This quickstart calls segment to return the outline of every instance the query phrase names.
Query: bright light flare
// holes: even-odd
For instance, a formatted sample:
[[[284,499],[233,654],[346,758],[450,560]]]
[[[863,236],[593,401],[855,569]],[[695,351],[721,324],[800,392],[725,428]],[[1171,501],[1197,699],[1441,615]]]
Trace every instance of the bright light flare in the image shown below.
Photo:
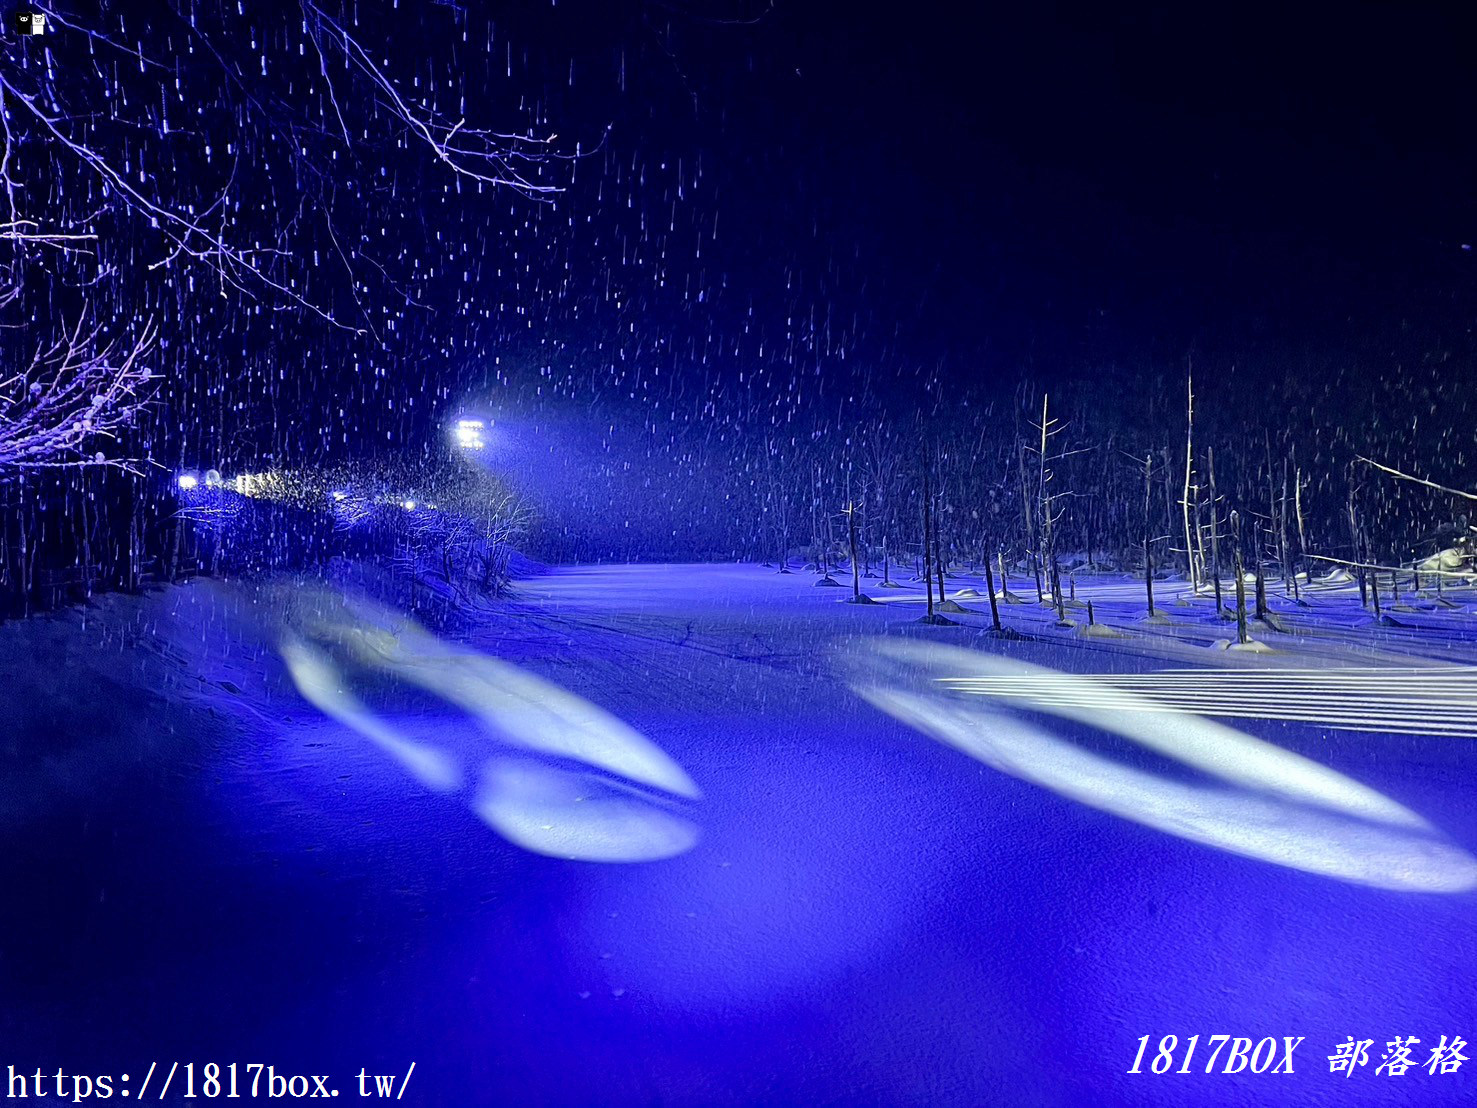
[[[453,430],[456,444],[459,448],[467,450],[482,450],[486,444],[484,433],[486,426],[484,421],[476,419],[460,419],[454,426]]]

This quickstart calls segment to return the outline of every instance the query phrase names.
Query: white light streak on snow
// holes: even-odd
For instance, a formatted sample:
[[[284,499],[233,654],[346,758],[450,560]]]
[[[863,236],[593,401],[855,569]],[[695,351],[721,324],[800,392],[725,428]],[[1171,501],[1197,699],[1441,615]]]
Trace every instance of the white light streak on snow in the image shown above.
[[[590,702],[507,663],[444,642],[405,618],[366,602],[354,602],[360,623],[323,626],[317,632],[344,645],[361,664],[382,669],[439,695],[481,721],[502,739],[544,754],[575,760],[642,784],[690,799],[701,799],[701,791],[680,766],[647,738]]]
[[[327,715],[350,727],[380,747],[426,788],[439,793],[454,792],[464,784],[460,770],[444,752],[404,740],[343,688],[343,675],[327,655],[290,635],[285,635],[281,643],[281,652],[296,686],[305,699]]]
[[[699,831],[690,821],[653,807],[645,798],[620,792],[590,777],[519,759],[492,759],[484,769],[474,807],[482,820],[516,845],[532,852],[560,858],[601,862],[631,862],[656,861],[684,853],[695,845]]]
[[[508,745],[578,763],[582,768],[538,763],[528,758],[501,754],[487,760],[470,805],[483,821],[513,843],[532,852],[568,859],[603,862],[650,862],[685,852],[697,841],[698,829],[690,820],[666,810],[638,785],[666,792],[669,798],[700,799],[701,792],[679,765],[645,737],[586,700],[512,666],[441,640],[407,618],[371,602],[346,600],[324,593],[307,597],[304,635],[342,650],[356,663],[426,689],[467,712]],[[284,634],[280,648],[298,688],[313,705],[374,741],[430,788],[443,792],[460,789],[464,776],[454,760],[407,741],[344,689],[345,672],[326,654],[291,632]]]
[[[1335,729],[1397,734],[1432,734],[1477,739],[1477,667],[1453,667],[1400,670],[1350,668],[1318,670],[1238,671],[1169,671],[1151,674],[1074,676],[1047,671],[1041,674],[938,679],[942,685],[960,693],[1029,701],[1031,706],[1104,707],[1133,712],[1189,712],[1201,715],[1314,722]],[[1136,694],[1128,698],[1117,695],[1119,691]]]
[[[992,767],[1091,806],[1190,840],[1266,861],[1348,881],[1403,891],[1460,892],[1477,887],[1477,859],[1445,839],[1420,816],[1377,792],[1315,762],[1235,730],[1091,678],[1076,677],[990,655],[922,643],[881,641],[853,657],[855,690],[878,708]],[[1215,786],[1202,786],[1173,781],[1090,752],[1017,716],[1012,708],[1042,711],[1117,734],[1219,779]],[[978,695],[993,680],[1016,681],[1014,696],[964,695],[959,685]],[[1079,699],[1066,698],[1061,691],[1076,684],[1082,691]],[[1039,698],[1025,684],[1033,679],[1042,682]]]

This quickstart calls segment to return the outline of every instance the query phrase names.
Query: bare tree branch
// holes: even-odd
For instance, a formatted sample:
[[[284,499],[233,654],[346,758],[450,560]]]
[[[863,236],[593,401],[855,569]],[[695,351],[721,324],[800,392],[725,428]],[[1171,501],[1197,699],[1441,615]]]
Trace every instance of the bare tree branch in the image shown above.
[[[103,340],[101,327],[89,327],[80,315],[75,325],[49,346],[39,347],[27,367],[0,381],[0,474],[8,470],[96,465],[133,468],[129,459],[110,457],[99,451],[89,452],[98,439],[113,439],[133,422],[148,398],[155,376],[142,362],[155,340],[156,328],[149,322],[131,343]]]
[[[1428,480],[1405,473],[1362,456],[1356,456],[1358,460],[1374,468],[1397,478],[1425,486],[1446,493],[1471,500],[1477,500],[1477,494],[1444,486]]]

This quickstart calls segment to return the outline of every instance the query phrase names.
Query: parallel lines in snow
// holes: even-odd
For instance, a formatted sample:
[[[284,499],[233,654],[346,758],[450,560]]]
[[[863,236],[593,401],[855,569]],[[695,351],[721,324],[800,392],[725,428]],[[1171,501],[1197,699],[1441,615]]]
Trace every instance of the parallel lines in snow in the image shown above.
[[[1188,713],[1209,716],[1309,722],[1340,730],[1477,738],[1477,667],[1444,667],[1440,668],[1247,671],[1203,671],[1173,670],[1147,674],[1043,675],[948,677],[935,679],[943,686],[957,693],[1028,702],[1027,706],[1142,712]]]

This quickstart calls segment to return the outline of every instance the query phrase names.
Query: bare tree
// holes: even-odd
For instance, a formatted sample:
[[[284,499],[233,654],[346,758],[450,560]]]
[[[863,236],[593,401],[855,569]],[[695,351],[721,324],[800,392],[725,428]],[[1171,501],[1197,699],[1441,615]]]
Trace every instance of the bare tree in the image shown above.
[[[1210,506],[1211,572],[1213,584],[1216,618],[1225,618],[1226,614],[1224,606],[1221,582],[1219,500],[1216,478],[1213,447],[1207,449],[1207,460]]]
[[[1183,513],[1186,560],[1192,595],[1198,595],[1201,585],[1196,555],[1196,544],[1192,539],[1191,515],[1192,501],[1198,505],[1198,489],[1194,486],[1193,446],[1194,406],[1193,377],[1191,372],[1187,377],[1187,430],[1183,492],[1180,501]]]

